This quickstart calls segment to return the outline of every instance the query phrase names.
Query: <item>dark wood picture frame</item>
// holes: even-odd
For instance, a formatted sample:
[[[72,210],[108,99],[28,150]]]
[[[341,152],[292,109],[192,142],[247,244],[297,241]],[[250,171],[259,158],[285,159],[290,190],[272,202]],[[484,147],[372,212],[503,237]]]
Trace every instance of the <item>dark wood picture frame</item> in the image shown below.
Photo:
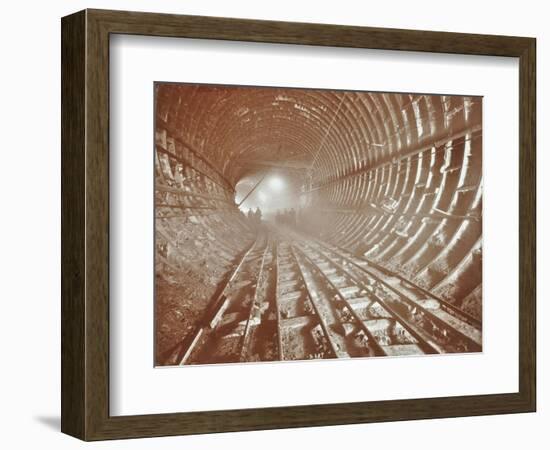
[[[536,40],[532,38],[281,22],[99,10],[87,10],[62,18],[62,276],[62,431],[84,440],[129,438],[298,427],[526,412],[535,411],[536,405],[536,177]],[[519,222],[519,391],[515,393],[298,406],[131,416],[109,416],[109,38],[110,34],[123,34],[258,42],[513,57],[519,58]]]

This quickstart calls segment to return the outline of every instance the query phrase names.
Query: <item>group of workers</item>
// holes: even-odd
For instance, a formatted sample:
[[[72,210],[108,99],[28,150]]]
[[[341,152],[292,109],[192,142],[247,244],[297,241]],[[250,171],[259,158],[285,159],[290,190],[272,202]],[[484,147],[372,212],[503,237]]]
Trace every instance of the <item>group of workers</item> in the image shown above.
[[[296,213],[295,209],[287,209],[285,210],[277,210],[275,217],[275,223],[281,225],[285,225],[293,227],[297,226],[296,225]],[[246,215],[249,222],[252,226],[257,227],[261,226],[262,220],[262,212],[260,208],[256,207],[255,209],[251,208],[248,210]]]
[[[251,225],[257,227],[261,224],[262,218],[262,213],[259,207],[258,207],[254,210],[250,208],[247,213],[247,217]]]
[[[296,226],[296,211],[293,209],[287,209],[282,211],[278,209],[275,218],[275,222],[278,224],[286,225],[294,227]]]

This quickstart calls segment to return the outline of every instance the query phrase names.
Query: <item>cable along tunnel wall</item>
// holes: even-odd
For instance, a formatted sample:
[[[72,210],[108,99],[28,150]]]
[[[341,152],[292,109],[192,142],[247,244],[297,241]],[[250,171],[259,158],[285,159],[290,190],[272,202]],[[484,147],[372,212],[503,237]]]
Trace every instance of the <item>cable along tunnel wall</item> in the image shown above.
[[[482,98],[474,97],[246,87],[162,83],[156,85],[155,149],[156,297],[156,359],[157,365],[194,330],[236,264],[256,239],[256,228],[237,206],[234,188],[240,180],[273,171],[284,174],[296,188],[296,228],[305,236],[322,241],[366,260],[405,282],[454,306],[481,322],[481,298]]]

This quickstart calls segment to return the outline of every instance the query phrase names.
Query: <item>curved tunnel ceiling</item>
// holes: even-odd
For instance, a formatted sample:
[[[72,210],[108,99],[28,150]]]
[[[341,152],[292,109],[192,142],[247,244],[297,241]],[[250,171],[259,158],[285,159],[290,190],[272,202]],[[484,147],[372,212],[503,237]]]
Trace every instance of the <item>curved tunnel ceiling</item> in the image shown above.
[[[293,173],[301,185],[299,216],[303,230],[363,257],[448,300],[476,316],[481,317],[481,202],[482,180],[481,161],[482,127],[481,121],[482,101],[481,97],[224,86],[162,83],[156,85],[156,120],[157,176],[163,189],[157,195],[157,226],[162,236],[163,251],[175,247],[186,226],[173,220],[185,216],[210,239],[212,247],[227,252],[228,260],[245,246],[246,226],[236,207],[234,187],[242,179],[275,168]],[[181,214],[187,208],[212,209],[208,212]],[[231,223],[232,231],[222,227],[221,223]]]
[[[254,163],[269,163],[276,160],[298,165],[313,165],[317,180],[321,180],[334,174],[334,167],[341,173],[379,164],[404,154],[425,144],[449,137],[465,128],[469,122],[479,123],[479,108],[474,108],[475,98],[460,97],[317,90],[213,86],[205,85],[164,84],[157,87],[157,101],[160,107],[156,118],[181,139],[206,156],[233,185],[250,170],[254,170]]]

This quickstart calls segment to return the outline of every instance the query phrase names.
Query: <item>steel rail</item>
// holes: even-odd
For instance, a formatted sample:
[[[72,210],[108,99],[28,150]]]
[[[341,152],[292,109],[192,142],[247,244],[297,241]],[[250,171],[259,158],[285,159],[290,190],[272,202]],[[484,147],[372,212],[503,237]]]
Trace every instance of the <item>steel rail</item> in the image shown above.
[[[423,294],[439,302],[443,308],[445,310],[450,314],[474,327],[481,331],[482,327],[482,322],[476,318],[432,292],[422,287],[402,276],[374,262],[367,258],[354,256],[350,255],[350,252],[338,246],[332,245],[339,250],[335,250],[325,243],[318,240],[314,240],[320,245],[338,254],[347,259],[351,263],[359,269],[367,273],[369,273],[365,268],[353,260],[353,258],[359,259],[383,273],[389,275],[398,279],[402,282],[410,286],[410,288],[417,290]]]
[[[317,239],[311,239],[317,244],[345,258],[356,267],[361,270],[368,273],[366,269],[354,260],[354,258],[364,262],[387,275],[397,278],[402,282],[408,285],[412,288],[433,299],[438,301],[445,310],[452,315],[460,319],[479,330],[482,330],[482,322],[476,318],[432,292],[420,286],[399,274],[390,270],[379,264],[367,258],[353,255],[346,249],[334,244],[330,245]]]
[[[279,259],[279,249],[278,236],[277,238],[277,242],[275,246],[275,272],[274,276],[276,285],[275,292],[275,308],[277,332],[277,344],[278,350],[279,360],[284,360],[284,355],[283,350],[281,328],[280,318],[279,289],[280,264]]]
[[[335,357],[339,358],[340,351],[337,349],[323,316],[320,311],[316,302],[314,301],[301,266],[295,253],[292,245],[289,245],[290,249],[290,253],[295,261],[299,274],[303,281],[304,288],[306,289],[307,296],[315,312],[317,319],[330,346],[332,352]]]
[[[378,355],[376,356],[387,356],[386,352],[383,349],[377,341],[372,333],[369,328],[365,325],[363,321],[358,315],[346,298],[341,292],[340,288],[335,285],[330,279],[327,274],[323,272],[313,260],[300,249],[298,249],[304,256],[314,267],[316,271],[322,275],[325,280],[337,294],[339,301],[341,301],[351,313],[355,321],[357,321],[359,326],[367,335],[369,339],[369,342],[372,342]]]
[[[235,278],[243,265],[245,261],[256,246],[260,238],[259,236],[243,254],[238,263],[216,291],[213,296],[213,300],[209,304],[205,310],[202,317],[195,326],[191,332],[186,337],[165,353],[164,361],[170,362],[177,351],[175,359],[176,365],[181,365],[185,364],[198,342],[205,329],[211,327],[211,322],[219,313],[224,304],[224,293],[228,287]]]
[[[266,257],[269,251],[270,243],[270,239],[268,235],[265,236],[266,244],[262,256],[260,267],[258,271],[258,275],[256,278],[256,286],[254,291],[254,295],[248,312],[248,316],[243,335],[241,339],[240,348],[241,346],[240,355],[240,361],[245,362],[248,355],[249,348],[250,344],[251,334],[251,326],[252,316],[257,305],[258,297],[258,291],[259,285],[262,280],[262,275],[264,271]]]
[[[379,276],[374,274],[353,261],[353,260],[332,250],[325,246],[330,251],[360,270],[380,283],[395,294],[400,300],[421,311],[423,315],[428,317],[441,328],[446,328],[467,342],[472,351],[477,352],[481,351],[481,345],[473,339],[440,318],[434,314],[417,302],[411,299],[396,289],[390,284],[384,280]],[[364,285],[362,281],[352,274],[346,269],[342,267],[342,271],[349,274],[355,281]],[[317,241],[315,241],[319,246],[324,246]],[[383,299],[382,302],[386,303]]]
[[[393,318],[397,322],[411,334],[417,341],[417,343],[423,352],[427,354],[433,354],[442,353],[442,350],[437,343],[430,342],[426,337],[422,336],[420,332],[412,328],[404,318],[400,314],[396,312],[377,296],[373,295],[374,301],[384,308]],[[370,341],[378,348],[379,356],[384,356],[386,353],[374,337],[371,332],[354,310],[351,305],[341,293],[339,288],[335,286],[329,278],[318,265],[303,249],[298,249],[326,280],[338,294],[340,300],[344,302],[347,308],[353,315],[355,319],[359,322],[360,326],[368,336]],[[357,285],[366,290],[366,286],[349,276]],[[339,265],[325,256],[325,259],[339,269],[341,269]]]

